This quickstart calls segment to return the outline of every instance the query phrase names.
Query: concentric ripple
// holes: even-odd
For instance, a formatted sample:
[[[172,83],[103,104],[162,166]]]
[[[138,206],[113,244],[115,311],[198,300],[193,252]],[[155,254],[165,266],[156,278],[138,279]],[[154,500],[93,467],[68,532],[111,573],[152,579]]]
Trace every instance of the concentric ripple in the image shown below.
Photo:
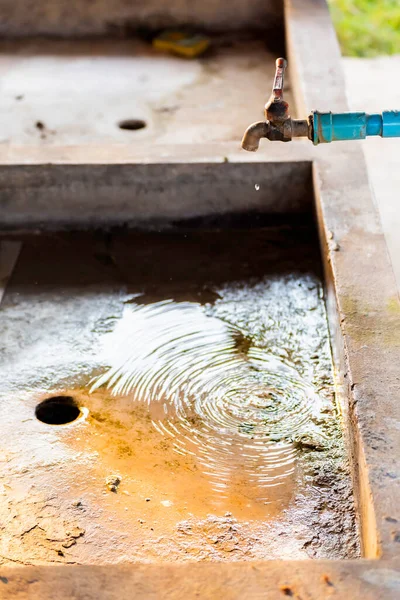
[[[111,366],[93,385],[92,390],[105,385],[116,395],[130,395],[137,401],[147,402],[154,426],[161,434],[173,438],[174,450],[179,453],[193,455],[202,470],[210,479],[214,490],[226,495],[239,479],[247,485],[256,485],[258,498],[267,501],[270,496],[266,489],[283,484],[295,468],[296,451],[292,443],[293,438],[307,428],[313,415],[319,411],[319,399],[311,385],[303,381],[294,367],[248,341],[241,331],[218,318],[207,316],[203,308],[197,303],[164,301],[146,306],[126,305],[123,317],[106,341],[107,361]]]

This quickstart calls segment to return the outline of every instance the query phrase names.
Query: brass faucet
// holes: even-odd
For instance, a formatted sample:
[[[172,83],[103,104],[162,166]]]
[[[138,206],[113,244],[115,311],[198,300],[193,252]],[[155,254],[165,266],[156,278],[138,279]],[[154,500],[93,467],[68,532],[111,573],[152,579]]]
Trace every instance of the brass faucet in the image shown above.
[[[276,61],[276,69],[272,92],[270,97],[265,106],[265,120],[254,123],[247,128],[242,140],[242,148],[248,151],[257,151],[259,147],[259,142],[261,138],[266,138],[272,141],[291,141],[293,137],[309,137],[311,140],[311,125],[309,120],[297,120],[290,117],[288,103],[284,101],[283,96],[284,74],[287,64],[285,58],[278,58]]]
[[[360,112],[334,113],[330,111],[321,112],[316,110],[311,112],[307,119],[299,120],[290,118],[288,105],[283,98],[284,73],[287,65],[285,58],[278,58],[276,62],[276,72],[271,96],[265,107],[265,120],[252,124],[246,131],[242,140],[242,147],[246,150],[255,152],[258,148],[261,137],[274,141],[290,141],[295,137],[307,137],[315,145],[337,141],[345,141],[365,139],[367,136],[400,137],[400,110],[394,110],[371,114]]]

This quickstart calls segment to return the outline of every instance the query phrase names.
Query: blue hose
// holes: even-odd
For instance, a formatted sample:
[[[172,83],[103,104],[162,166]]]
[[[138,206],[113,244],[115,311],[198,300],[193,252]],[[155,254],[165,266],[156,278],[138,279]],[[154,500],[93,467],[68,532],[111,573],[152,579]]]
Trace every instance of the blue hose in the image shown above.
[[[384,111],[380,114],[369,114],[362,112],[337,113],[313,111],[312,115],[313,129],[313,141],[314,145],[335,141],[364,139],[368,136],[395,137],[400,137],[400,111]]]

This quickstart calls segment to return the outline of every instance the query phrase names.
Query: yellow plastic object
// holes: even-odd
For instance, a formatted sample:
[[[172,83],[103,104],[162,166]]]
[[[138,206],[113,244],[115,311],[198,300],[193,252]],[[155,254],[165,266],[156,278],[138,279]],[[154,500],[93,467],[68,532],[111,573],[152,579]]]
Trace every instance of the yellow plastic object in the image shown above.
[[[192,35],[183,32],[175,31],[170,31],[162,34],[154,39],[153,40],[153,46],[157,49],[170,52],[189,58],[194,58],[205,52],[210,44],[210,40],[206,37],[200,34]]]

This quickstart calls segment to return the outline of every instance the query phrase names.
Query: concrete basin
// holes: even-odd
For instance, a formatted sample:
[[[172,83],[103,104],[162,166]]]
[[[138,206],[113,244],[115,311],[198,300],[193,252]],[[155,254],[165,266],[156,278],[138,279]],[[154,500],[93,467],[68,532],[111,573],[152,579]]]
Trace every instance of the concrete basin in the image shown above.
[[[161,56],[140,41],[3,41],[1,51],[3,93],[0,154],[1,394],[2,433],[1,508],[2,523],[0,593],[3,598],[131,598],[133,589],[138,598],[324,598],[392,599],[400,595],[399,532],[399,346],[400,314],[397,290],[359,144],[346,143],[314,148],[306,142],[264,143],[255,157],[243,153],[239,146],[244,127],[261,117],[277,52],[265,47],[264,22],[249,37],[229,32],[211,54],[192,64]],[[311,109],[347,111],[339,51],[324,0],[286,0],[285,19],[292,116],[305,117]],[[119,127],[123,120],[142,120],[147,127],[128,129]],[[170,72],[160,95],[156,91],[160,72]],[[258,19],[259,3],[254,2],[250,22]],[[223,14],[217,10],[214,33]],[[103,32],[104,19],[93,29]],[[283,53],[283,35],[276,46]]]

